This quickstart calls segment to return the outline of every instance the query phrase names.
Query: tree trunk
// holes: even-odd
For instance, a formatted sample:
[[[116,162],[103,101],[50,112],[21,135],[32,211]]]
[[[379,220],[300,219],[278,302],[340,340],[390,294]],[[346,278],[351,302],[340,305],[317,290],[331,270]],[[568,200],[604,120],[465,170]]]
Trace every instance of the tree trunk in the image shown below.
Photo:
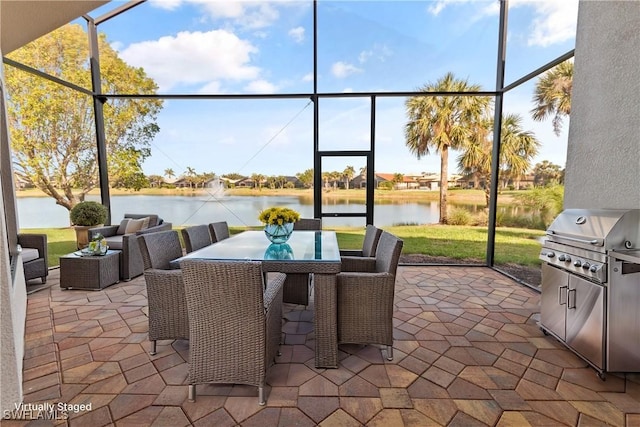
[[[447,201],[448,179],[448,148],[446,145],[441,152],[441,166],[440,189],[440,224],[447,224]]]

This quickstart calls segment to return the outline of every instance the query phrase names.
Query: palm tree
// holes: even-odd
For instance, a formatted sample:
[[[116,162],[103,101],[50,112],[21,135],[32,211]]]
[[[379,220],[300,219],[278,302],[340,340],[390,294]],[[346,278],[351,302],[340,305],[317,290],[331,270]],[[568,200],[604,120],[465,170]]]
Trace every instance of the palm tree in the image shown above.
[[[195,169],[191,167],[187,167],[185,173],[187,176],[187,178],[186,178],[190,186],[190,188],[193,188],[194,180],[195,182],[196,173]]]
[[[522,118],[516,114],[509,114],[503,117],[501,131],[500,172],[503,178],[504,188],[510,179],[515,183],[516,189],[519,189],[519,183],[521,178],[528,172],[531,167],[533,158],[538,154],[538,150],[541,144],[536,138],[533,132],[522,130]]]
[[[342,177],[342,173],[338,171],[333,171],[329,173],[330,179],[333,185],[333,189],[336,190],[337,188],[338,183],[341,179]]]
[[[251,176],[251,178],[254,182],[254,188],[259,188],[257,189],[261,190],[262,184],[266,177],[264,175],[257,173],[253,173]]]
[[[355,168],[352,166],[347,166],[343,172],[342,173],[342,177],[344,178],[345,182],[345,189],[349,189],[349,184],[350,180],[354,177],[355,173]]]
[[[402,183],[404,180],[404,175],[401,173],[394,173],[392,182],[397,185],[398,184]]]
[[[529,170],[533,159],[538,152],[540,143],[535,137],[532,132],[523,130],[521,126],[522,117],[512,114],[508,114],[503,117],[501,130],[500,171],[500,176],[504,183],[510,178],[517,180]],[[465,173],[469,173],[485,181],[485,198],[486,206],[489,207],[492,152],[493,143],[491,138],[492,120],[485,119],[472,140],[467,143],[458,159],[458,166]]]
[[[324,181],[324,185],[325,189],[328,189],[329,187],[329,182],[331,178],[331,173],[329,172],[323,172],[322,174],[322,178]]]
[[[168,168],[164,170],[164,175],[169,178],[171,178],[175,177],[175,173],[173,169],[169,168]]]
[[[452,95],[448,96],[435,96],[421,95],[408,98],[405,105],[408,117],[408,122],[405,127],[406,144],[409,149],[419,160],[422,156],[430,154],[430,148],[440,154],[441,160],[440,183],[440,223],[446,223],[447,219],[448,156],[449,149],[458,149],[467,144],[470,139],[474,137],[474,130],[489,106],[491,101],[489,97]],[[453,73],[449,72],[434,84],[428,84],[419,89],[424,92],[474,92],[482,90],[480,86],[470,84],[465,80],[456,79]]]
[[[533,100],[535,107],[531,111],[533,119],[540,122],[550,116],[554,116],[552,122],[555,135],[559,135],[562,125],[563,117],[570,115],[571,107],[571,98],[573,74],[574,66],[573,62],[568,60],[559,64],[552,69],[544,73],[538,80],[536,84]]]
[[[163,177],[162,177],[158,175],[154,175],[152,174],[147,177],[149,181],[149,183],[153,186],[160,188],[164,182]]]

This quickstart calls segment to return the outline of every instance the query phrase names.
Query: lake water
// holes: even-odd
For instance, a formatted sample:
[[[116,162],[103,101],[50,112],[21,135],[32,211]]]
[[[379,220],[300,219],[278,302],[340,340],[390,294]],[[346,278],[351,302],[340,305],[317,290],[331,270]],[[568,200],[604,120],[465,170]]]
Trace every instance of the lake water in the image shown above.
[[[313,217],[313,199],[293,196],[225,196],[214,198],[207,196],[163,196],[131,195],[111,197],[113,223],[117,223],[127,213],[155,213],[161,216],[165,221],[177,226],[199,224],[221,221],[227,221],[230,226],[256,226],[261,225],[257,218],[260,211],[271,206],[285,206],[296,210],[304,217]],[[374,222],[380,227],[392,225],[438,223],[439,203],[435,201],[426,202],[408,201],[384,201],[374,206]],[[69,215],[66,209],[55,204],[54,199],[47,197],[17,198],[20,228],[36,228],[65,227],[69,226]],[[351,200],[332,200],[325,200],[324,211],[345,213],[364,212],[364,203]],[[365,217],[361,218],[324,218],[323,223],[327,226],[365,226]],[[483,206],[462,205],[472,211],[482,210]],[[87,200],[99,201],[99,197],[87,197]],[[458,206],[450,203],[451,208]]]

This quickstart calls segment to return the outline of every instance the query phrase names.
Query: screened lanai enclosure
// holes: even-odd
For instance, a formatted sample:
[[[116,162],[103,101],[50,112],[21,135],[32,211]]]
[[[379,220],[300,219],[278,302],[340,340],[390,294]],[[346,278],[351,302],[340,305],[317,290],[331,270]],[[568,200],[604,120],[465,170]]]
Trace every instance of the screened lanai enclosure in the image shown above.
[[[100,191],[86,196],[107,206],[115,222],[127,211],[154,211],[176,226],[224,220],[232,227],[258,226],[257,212],[273,203],[292,206],[304,216],[322,218],[324,228],[346,231],[370,224],[392,229],[405,240],[403,264],[465,264],[490,266],[535,288],[539,283],[538,253],[545,228],[562,202],[547,195],[559,183],[566,159],[568,117],[554,130],[555,121],[533,119],[535,84],[544,73],[573,58],[578,2],[572,0],[545,7],[546,2],[352,1],[211,2],[187,1],[109,2],[63,28],[11,53],[4,52],[6,86],[37,89],[43,110],[54,107],[62,120],[56,125],[72,132],[55,136],[40,128],[29,137],[49,139],[50,153],[70,151],[75,144],[88,144],[91,154],[68,165],[69,171],[86,170]],[[68,211],[50,199],[17,197],[19,225],[25,229],[68,226]],[[20,104],[23,93],[8,93],[17,185],[31,187],[24,165],[24,129],[33,123]],[[141,187],[175,187],[171,195],[156,196],[129,190],[126,196],[112,190]],[[248,190],[240,195],[230,190],[244,187]],[[50,216],[32,215],[50,208]],[[558,173],[545,176],[545,165]],[[37,55],[33,46],[48,47]],[[33,112],[36,98],[27,98]]]

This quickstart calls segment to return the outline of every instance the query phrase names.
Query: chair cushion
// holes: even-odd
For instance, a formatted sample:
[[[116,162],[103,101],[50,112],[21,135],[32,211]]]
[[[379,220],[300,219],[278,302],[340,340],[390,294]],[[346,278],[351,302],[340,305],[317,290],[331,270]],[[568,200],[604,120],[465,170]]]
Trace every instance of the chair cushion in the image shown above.
[[[117,235],[121,235],[125,234],[127,226],[130,220],[131,219],[126,218],[122,220],[116,232]]]
[[[33,248],[22,248],[22,261],[23,263],[31,261],[40,258],[38,249]]]
[[[145,222],[146,222],[148,226],[149,221],[148,217],[144,218],[136,219],[130,219],[126,227],[125,234],[129,234],[134,233],[144,228]]]
[[[154,214],[135,214],[125,213],[124,217],[126,218],[133,219],[139,219],[147,217],[149,217],[149,227],[153,227],[159,225],[163,223],[163,220],[158,217],[158,215]]]
[[[123,240],[123,236],[121,235],[114,235],[116,236],[111,236],[104,238],[107,242],[109,249],[116,250],[122,250]]]

